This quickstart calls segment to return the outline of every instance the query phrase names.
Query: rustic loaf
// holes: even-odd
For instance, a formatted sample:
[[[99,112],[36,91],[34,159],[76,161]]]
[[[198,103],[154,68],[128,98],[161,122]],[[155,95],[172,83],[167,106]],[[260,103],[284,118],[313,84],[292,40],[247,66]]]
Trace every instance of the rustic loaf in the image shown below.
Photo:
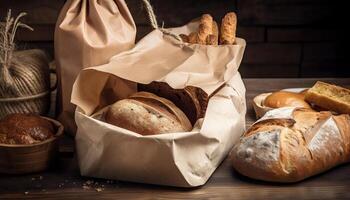
[[[232,152],[233,167],[240,173],[251,178],[268,181],[281,182],[296,182],[325,171],[337,165],[350,161],[350,119],[349,115],[343,115],[335,116],[328,112],[316,112],[308,109],[300,108],[280,108],[269,112],[249,129],[242,137],[239,143],[236,144]]]
[[[55,131],[53,126],[51,122],[37,115],[31,114],[9,114],[0,121],[0,143],[7,144],[31,144],[40,142],[48,139],[54,136]]]
[[[126,99],[121,100],[111,105],[105,115],[105,120],[106,122],[138,133],[142,135],[152,135],[156,134],[191,131],[192,127],[191,124],[184,113],[170,101],[148,92],[138,92]]]

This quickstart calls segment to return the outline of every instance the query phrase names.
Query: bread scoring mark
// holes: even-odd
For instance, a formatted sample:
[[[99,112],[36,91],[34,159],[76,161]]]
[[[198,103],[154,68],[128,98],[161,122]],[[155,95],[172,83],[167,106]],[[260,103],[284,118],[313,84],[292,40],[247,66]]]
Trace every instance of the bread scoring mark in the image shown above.
[[[344,154],[344,150],[342,144],[342,137],[340,132],[335,122],[331,116],[330,118],[323,123],[318,131],[311,140],[309,144],[308,143],[308,148],[312,153],[315,158],[319,158],[318,157],[315,152],[318,152],[318,154],[322,154],[326,155],[324,160],[333,159],[332,156],[333,155],[337,154],[342,155]]]
[[[280,138],[281,130],[277,129],[267,131],[262,131],[252,135],[245,137],[241,138],[240,142],[236,148],[236,155],[245,162],[257,162],[256,166],[267,169],[271,166],[271,162],[278,162],[280,154]]]

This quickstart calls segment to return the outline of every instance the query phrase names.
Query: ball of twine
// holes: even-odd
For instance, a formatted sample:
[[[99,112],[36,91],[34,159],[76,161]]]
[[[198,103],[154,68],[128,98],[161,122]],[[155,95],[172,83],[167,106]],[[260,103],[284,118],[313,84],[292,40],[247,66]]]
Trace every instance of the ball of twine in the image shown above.
[[[22,27],[32,30],[32,28],[20,22],[20,18],[26,15],[26,13],[19,14],[17,18],[11,17],[11,10],[9,10],[6,20],[0,27],[0,98],[0,119],[11,113],[33,113],[44,114],[48,111],[50,99],[50,90],[49,67],[48,60],[45,53],[40,50],[35,50],[15,51],[14,37],[18,27]]]

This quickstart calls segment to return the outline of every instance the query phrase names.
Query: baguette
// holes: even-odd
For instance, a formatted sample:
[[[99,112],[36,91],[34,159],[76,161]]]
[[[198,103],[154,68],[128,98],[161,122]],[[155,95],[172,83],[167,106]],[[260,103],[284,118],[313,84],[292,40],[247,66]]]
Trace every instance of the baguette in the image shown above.
[[[344,115],[334,116],[329,112],[316,112],[308,109],[300,108],[280,108],[269,112],[260,120],[251,127],[243,136],[240,141],[233,149],[232,154],[233,166],[237,171],[246,176],[256,179],[277,182],[296,182],[325,171],[340,164],[345,163],[350,161],[350,119],[349,115]]]
[[[230,12],[226,14],[222,20],[221,26],[220,37],[220,44],[227,45],[231,45],[235,43],[236,35],[237,17],[235,13],[234,12]]]
[[[212,30],[212,34],[208,35],[207,38],[206,44],[211,45],[218,45],[218,38],[219,34],[218,27],[217,23],[214,21],[213,20]]]
[[[199,44],[203,44],[203,45],[207,44],[207,37],[212,34],[213,34],[213,19],[209,14],[205,14],[201,16],[200,22],[197,37],[197,43]]]
[[[305,100],[324,109],[326,109],[337,112],[337,113],[350,114],[350,90],[348,89],[326,83],[319,81],[310,89],[308,90],[307,91],[305,95]]]

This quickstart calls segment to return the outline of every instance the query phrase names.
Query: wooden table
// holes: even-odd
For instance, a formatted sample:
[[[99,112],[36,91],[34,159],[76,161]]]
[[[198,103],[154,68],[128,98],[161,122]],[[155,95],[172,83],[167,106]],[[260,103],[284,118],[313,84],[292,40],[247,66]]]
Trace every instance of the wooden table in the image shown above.
[[[299,183],[291,184],[280,184],[270,183],[252,180],[241,176],[232,169],[230,161],[227,158],[216,171],[205,185],[201,187],[191,189],[187,189],[170,187],[114,181],[81,177],[74,154],[74,145],[73,138],[66,136],[61,142],[60,149],[60,156],[56,167],[45,172],[35,174],[12,176],[14,175],[0,175],[0,199],[30,199],[44,198],[51,199],[55,198],[60,199],[93,199],[97,198],[110,199],[167,199],[171,198],[178,199],[284,199],[350,199],[350,165],[343,165],[317,176],[308,179]],[[247,90],[247,98],[248,112],[246,117],[248,126],[255,120],[254,113],[251,104],[252,98],[260,93],[294,87],[310,87],[316,80],[314,79],[244,79]],[[321,79],[325,81],[350,87],[350,79]]]

